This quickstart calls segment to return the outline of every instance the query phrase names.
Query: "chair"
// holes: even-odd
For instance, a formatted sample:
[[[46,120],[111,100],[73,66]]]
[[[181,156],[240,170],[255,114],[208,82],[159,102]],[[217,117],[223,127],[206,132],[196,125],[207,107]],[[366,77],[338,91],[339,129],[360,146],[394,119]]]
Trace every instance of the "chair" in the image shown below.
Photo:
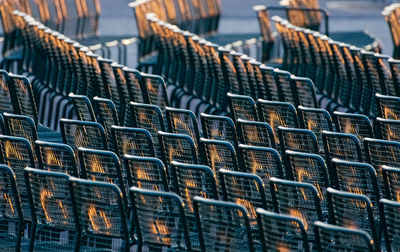
[[[400,144],[396,141],[390,141],[375,139],[365,138],[364,141],[366,156],[366,161],[373,166],[377,174],[377,178],[378,184],[381,194],[381,195],[385,195],[385,193],[382,167],[385,165],[393,167],[400,167]]]
[[[375,95],[376,101],[377,99],[376,103],[378,107],[378,113],[379,117],[386,119],[399,120],[400,118],[400,98],[395,96],[389,96],[376,93]]]
[[[189,136],[184,134],[178,134],[163,132],[159,131],[158,136],[159,134],[159,142],[163,151],[162,150],[164,164],[169,167],[172,161],[175,161],[190,164],[198,164],[197,154],[195,146],[193,139]]]
[[[399,141],[400,139],[400,121],[396,120],[379,118],[379,116],[376,120],[378,131],[380,135],[379,135],[381,139],[392,141]]]
[[[264,94],[265,97],[263,98],[264,100],[279,101],[280,97],[279,96],[278,88],[278,84],[275,79],[275,72],[273,67],[270,67],[265,65],[261,65],[260,68],[261,73],[263,77],[265,89],[266,89],[266,94]]]
[[[313,131],[318,138],[319,150],[321,154],[324,153],[323,143],[322,136],[321,132],[325,130],[326,131],[333,131],[332,119],[328,111],[321,109],[309,108],[301,106],[298,106],[298,110],[300,125],[301,128],[307,129]]]
[[[391,167],[387,165],[384,165],[381,167],[382,171],[382,176],[384,184],[385,192],[382,194],[386,196],[383,198],[385,198],[396,201],[400,201],[400,189],[399,178],[400,168],[395,167]]]
[[[400,204],[399,202],[386,199],[382,199],[379,201],[381,208],[381,224],[383,231],[385,239],[386,251],[395,251],[399,249],[399,245],[396,239],[397,233],[398,233],[399,225],[397,216],[399,215]]]
[[[121,160],[123,156],[127,154],[136,156],[147,157],[154,157],[155,155],[153,143],[152,136],[148,130],[140,128],[123,127],[114,125],[111,128],[111,133],[115,152]]]
[[[292,76],[290,77],[295,100],[294,101],[294,105],[298,106],[302,106],[312,108],[318,108],[319,106],[316,96],[316,91],[314,85],[314,84],[311,79],[307,78]]]
[[[275,141],[274,133],[272,129],[268,124],[263,122],[249,121],[238,119],[236,122],[239,140],[240,143],[242,144],[254,146],[267,147],[276,148]]]
[[[316,154],[312,154],[299,152],[288,150],[285,156],[287,160],[286,171],[287,177],[291,180],[312,184],[317,190],[320,199],[322,211],[326,213],[327,211],[326,190],[330,185],[331,181],[328,175],[328,169],[326,164],[323,158]]]
[[[89,148],[96,149],[101,149],[105,150],[108,148],[106,135],[103,127],[99,123],[95,122],[91,122],[79,121],[67,119],[61,119],[60,121],[61,135],[62,133],[63,143],[68,145],[76,152],[79,147]]]
[[[41,169],[53,172],[62,172],[67,174],[71,176],[78,177],[78,171],[76,163],[75,155],[72,149],[69,145],[63,144],[53,143],[36,140],[35,145],[36,155],[38,160],[39,166]]]
[[[318,145],[317,138],[313,132],[309,130],[303,129],[290,128],[286,128],[279,126],[278,129],[279,138],[280,138],[281,155],[285,160],[285,151],[288,150],[299,151],[299,152],[319,154],[319,149]]]
[[[399,49],[400,45],[400,38],[398,34],[399,25],[400,25],[398,20],[399,14],[399,6],[395,3],[393,4],[385,7],[381,14],[385,17],[386,22],[388,23],[392,39],[393,45],[393,53],[392,57],[396,59],[400,58],[400,53]]]
[[[298,128],[298,122],[297,113],[295,108],[292,104],[284,102],[274,102],[262,100],[258,100],[259,117],[263,121],[269,124],[274,132],[276,145],[280,144],[278,136],[278,127],[280,126],[294,128]]]
[[[287,214],[300,219],[302,223],[310,241],[314,241],[315,237],[313,226],[314,221],[323,221],[323,215],[318,191],[312,184],[279,179],[277,178],[271,178],[270,181],[272,200],[273,198],[275,212],[283,214]]]
[[[275,37],[272,31],[269,18],[267,8],[262,5],[258,5],[253,7],[253,9],[257,14],[258,21],[259,23],[262,40],[262,55],[261,59],[263,63],[264,62],[270,60],[272,55],[272,50],[274,46],[275,38]]]
[[[76,216],[73,210],[71,195],[69,189],[69,180],[70,176],[64,173],[46,171],[30,168],[25,168],[25,180],[30,202],[32,217],[32,222],[30,240],[30,251],[49,249],[47,250],[68,249],[77,249],[77,245],[80,226],[75,221]],[[61,238],[62,232],[66,233],[65,237]]]
[[[264,251],[272,250],[281,251],[295,251],[301,248],[306,252],[310,251],[308,237],[302,221],[300,218],[289,215],[276,213],[264,210],[265,209],[258,208],[256,211],[257,215],[259,230],[260,228],[261,239]]]
[[[234,146],[237,146],[237,137],[235,124],[231,118],[224,116],[220,116],[210,115],[202,113],[200,117],[201,118],[201,122],[204,138],[216,140],[226,141],[230,143]]]
[[[167,107],[169,106],[168,96],[167,95],[165,83],[162,77],[155,75],[145,74],[141,74],[143,83],[143,87],[144,87],[146,91],[148,96],[148,100],[150,104],[155,105],[161,108],[162,111]]]
[[[226,141],[213,140],[202,138],[199,140],[203,147],[202,147],[205,152],[204,156],[205,164],[212,168],[214,175],[218,173],[220,169],[224,169],[236,171],[238,170],[238,163],[235,149],[234,149],[233,145]]]
[[[350,161],[359,162],[363,161],[360,142],[356,136],[351,134],[331,132],[327,131],[322,131],[322,136],[324,144],[325,154],[328,165],[329,167],[330,160],[334,158]]]
[[[229,93],[227,95],[229,100],[230,108],[230,110],[233,116],[234,121],[236,121],[240,119],[251,121],[257,121],[257,118],[256,105],[253,99],[249,96],[248,96]]]
[[[393,84],[395,87],[399,87],[398,86],[400,82],[400,75],[399,71],[400,61],[397,59],[390,59],[388,60]],[[396,91],[396,96],[398,96],[400,92],[400,90],[397,88]]]
[[[130,99],[128,100],[138,103],[148,103],[147,93],[146,93],[142,83],[143,83],[141,75],[139,71],[125,67],[124,66],[123,70],[125,74],[125,77],[129,95]]]
[[[316,238],[316,246],[318,251],[343,251],[366,252],[371,252],[376,251],[374,245],[374,241],[368,233],[362,230],[353,228],[348,228],[340,226],[328,224],[318,221],[314,223]]]
[[[124,203],[122,191],[117,185],[110,183],[87,180],[75,178],[70,178],[70,189],[72,197],[72,204],[75,216],[80,226],[80,241],[79,248],[82,250],[99,249],[106,250],[115,250],[119,249],[125,251],[129,251],[130,243],[130,233],[128,226],[126,212],[126,207]]]
[[[8,74],[5,70],[1,70],[0,73],[0,111],[10,113],[14,113],[13,103],[12,102],[10,86],[9,84],[11,80],[10,79]]]
[[[354,114],[346,113],[335,111],[334,114],[334,118],[337,131],[343,133],[352,134],[358,137],[361,142],[365,137],[373,138],[373,131],[372,124],[368,117],[364,115],[360,114]]]
[[[91,102],[87,96],[83,95],[76,95],[72,93],[71,93],[67,96],[71,99],[77,113],[78,117],[79,120],[84,121],[92,121],[96,122],[96,118]]]
[[[17,183],[16,176],[13,170],[8,166],[4,165],[0,165],[0,191],[1,195],[0,202],[1,202],[0,207],[2,214],[0,225],[0,229],[2,232],[0,241],[0,248],[3,250],[10,250],[20,251],[21,247],[21,242],[23,238],[24,231],[24,219],[21,200],[19,194]]]
[[[131,125],[125,125],[127,126],[141,128],[148,130],[152,136],[153,144],[154,144],[156,157],[161,158],[161,154],[162,148],[158,141],[158,131],[165,131],[165,126],[163,117],[162,112],[160,108],[154,105],[142,104],[130,102],[129,105],[133,120]]]
[[[98,121],[104,128],[108,134],[110,134],[112,125],[117,125],[117,126],[121,125],[119,121],[117,110],[115,105],[113,101],[109,99],[102,98],[96,97],[93,98],[94,111],[95,110],[99,120]]]
[[[23,169],[27,167],[35,167],[35,163],[31,147],[29,142],[24,138],[0,135],[0,163],[4,164],[12,168],[15,175],[18,189],[21,201],[21,205],[24,218],[24,220],[31,221],[31,216],[29,204],[29,199],[27,190],[25,186],[24,176],[23,173]]]
[[[332,188],[327,188],[327,196],[329,209],[330,223],[336,225],[345,227],[353,229],[359,229],[367,232],[371,236],[376,248],[379,248],[380,244],[378,237],[377,229],[375,225],[375,220],[372,208],[373,204],[367,196],[359,194],[340,191],[336,190]]]
[[[159,250],[164,247],[168,247],[172,250],[191,250],[191,244],[182,201],[179,196],[173,193],[163,192],[148,190],[132,187],[130,191],[131,200],[133,208],[133,215],[137,236],[138,248],[140,252],[145,245],[150,250],[155,249]]]
[[[210,250],[211,251],[221,250],[238,251],[254,251],[254,249],[248,214],[246,210],[243,206],[233,203],[195,197],[194,200],[194,208],[200,239],[201,250],[204,251]]]

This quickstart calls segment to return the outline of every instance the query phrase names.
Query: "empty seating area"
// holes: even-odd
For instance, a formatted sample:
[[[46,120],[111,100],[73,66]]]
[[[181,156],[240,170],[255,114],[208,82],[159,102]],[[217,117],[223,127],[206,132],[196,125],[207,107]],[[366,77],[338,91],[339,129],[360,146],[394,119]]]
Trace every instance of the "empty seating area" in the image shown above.
[[[70,15],[48,15],[61,18],[56,24],[34,15],[34,10],[10,1],[0,2],[3,27],[6,19],[12,21],[13,33],[4,33],[3,56],[15,51],[22,53],[20,57],[3,57],[0,73],[0,251],[346,251],[399,251],[400,246],[397,239],[400,229],[400,84],[399,62],[389,56],[334,40],[318,31],[321,17],[310,12],[300,20],[261,16],[267,7],[255,7],[254,19],[260,21],[260,28],[278,31],[270,38],[274,45],[266,43],[261,46],[265,53],[261,62],[234,47],[216,44],[204,37],[216,33],[223,5],[217,0],[137,0],[129,5],[134,11],[139,34],[138,67],[127,67],[123,56],[116,61],[95,52],[108,50],[106,46],[92,46],[65,31]],[[76,9],[90,11],[80,1],[53,1]],[[87,24],[85,13],[78,11],[77,31],[84,31]],[[272,59],[270,52],[281,47],[282,59]],[[305,7],[295,0],[287,2],[299,12]],[[94,1],[96,13],[100,13],[98,1]]]

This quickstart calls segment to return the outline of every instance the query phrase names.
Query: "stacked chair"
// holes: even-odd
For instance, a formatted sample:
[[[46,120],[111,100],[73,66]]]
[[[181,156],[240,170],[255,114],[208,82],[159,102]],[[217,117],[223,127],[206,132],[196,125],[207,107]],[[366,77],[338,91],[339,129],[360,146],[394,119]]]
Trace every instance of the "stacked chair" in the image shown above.
[[[151,74],[142,73],[94,54],[90,49],[44,26],[27,14],[17,11],[12,14],[18,25],[18,35],[25,55],[19,63],[22,70],[30,73],[30,79],[1,71],[0,170],[1,248],[23,250],[95,250],[108,251],[123,250],[244,251],[324,251],[329,249],[359,251],[400,250],[396,238],[399,231],[399,174],[400,140],[398,105],[393,65],[381,65],[390,57],[357,50],[276,18],[276,24],[286,46],[285,70],[266,66],[247,56],[209,42],[162,20],[156,14],[146,13],[146,21],[159,54]],[[36,133],[37,125],[49,117],[57,118],[52,127],[61,131],[62,143],[51,143]],[[361,102],[354,101],[356,84],[349,79],[349,72],[367,81],[359,88],[365,96]],[[307,55],[315,55],[324,65],[310,65]],[[328,103],[327,110],[320,108],[324,101]],[[375,99],[366,106],[368,97]],[[59,104],[49,108],[48,104]]]

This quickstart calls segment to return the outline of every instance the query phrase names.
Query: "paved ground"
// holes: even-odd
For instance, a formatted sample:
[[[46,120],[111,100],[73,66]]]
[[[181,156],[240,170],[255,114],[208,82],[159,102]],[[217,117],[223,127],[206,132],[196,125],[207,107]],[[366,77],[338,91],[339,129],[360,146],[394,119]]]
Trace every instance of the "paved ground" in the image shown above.
[[[384,53],[390,55],[392,51],[392,44],[388,26],[384,19],[380,14],[384,6],[388,5],[392,1],[376,0],[344,0],[340,1],[332,0],[320,0],[321,6],[327,9],[330,14],[330,28],[331,32],[340,31],[357,31],[364,30],[368,31],[382,41]],[[221,0],[223,12],[219,32],[222,33],[258,33],[259,29],[255,14],[252,10],[252,6],[259,4],[263,4],[269,6],[274,6],[278,5],[279,0]],[[102,13],[100,21],[100,34],[105,35],[137,35],[136,23],[134,19],[133,12],[128,6],[129,0],[100,0],[102,7]]]

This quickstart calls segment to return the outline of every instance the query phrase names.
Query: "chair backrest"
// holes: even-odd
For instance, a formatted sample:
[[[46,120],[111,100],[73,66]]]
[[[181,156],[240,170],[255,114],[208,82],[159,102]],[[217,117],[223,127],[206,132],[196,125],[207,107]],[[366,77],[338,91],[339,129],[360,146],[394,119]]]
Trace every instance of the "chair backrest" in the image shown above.
[[[165,107],[169,106],[169,103],[166,89],[166,85],[162,77],[155,75],[145,74],[141,74],[143,83],[143,86],[147,92],[148,98],[149,103],[158,106],[164,111]]]
[[[134,69],[129,69],[131,68],[124,67],[123,70],[125,74],[126,83],[130,99],[129,100],[134,102],[141,103],[148,103],[147,93],[146,92],[143,86],[142,78],[140,72]]]
[[[21,244],[21,240],[23,232],[23,226],[24,218],[22,209],[22,205],[18,189],[16,176],[13,170],[9,166],[5,165],[0,165],[0,192],[2,196],[1,199],[0,210],[2,213],[2,221],[0,227],[3,230],[8,230],[8,232],[4,232],[4,237],[0,243],[0,249],[11,249],[20,250]],[[10,227],[14,227],[15,228],[10,230]]]
[[[263,122],[249,121],[238,119],[236,122],[239,140],[239,143],[247,145],[255,146],[266,147],[276,148],[275,141],[274,133],[271,127],[268,123]]]
[[[38,244],[42,240],[54,239],[55,237],[50,232],[52,228],[69,232],[77,237],[79,229],[79,225],[75,221],[75,214],[73,210],[72,201],[69,186],[69,180],[70,176],[64,173],[46,171],[30,168],[25,168],[25,176],[26,186],[29,194],[32,217],[34,227],[32,231],[31,238],[32,240],[38,239]],[[75,245],[74,239],[67,239],[64,245],[73,247]],[[36,242],[37,241],[31,242],[31,250]],[[36,229],[37,225],[39,225],[40,229]]]
[[[400,174],[400,168],[392,167],[385,165],[384,164],[381,168],[382,170],[382,174],[383,180],[385,187],[385,193],[382,195],[385,195],[384,199],[385,198],[400,202],[400,182],[399,178]]]
[[[356,136],[351,134],[332,132],[326,131],[322,131],[322,135],[324,144],[326,159],[329,165],[330,160],[334,158],[350,161],[359,162],[363,161],[362,157],[361,146],[360,142]]]
[[[367,115],[346,113],[335,111],[334,114],[334,118],[336,126],[336,130],[343,133],[352,134],[358,137],[360,141],[367,137],[373,138],[373,131],[372,124]]]
[[[264,251],[271,249],[278,251],[294,251],[300,248],[306,252],[310,251],[309,248],[307,232],[306,232],[302,221],[300,218],[285,214],[276,213],[264,210],[265,209],[258,208],[256,211],[258,220],[258,224],[260,231],[263,248]]]
[[[96,118],[91,102],[87,96],[83,95],[76,95],[72,93],[71,93],[67,96],[71,99],[76,111],[78,115],[78,119],[84,121],[96,121]]]
[[[314,231],[312,227],[315,221],[324,221],[317,189],[312,184],[279,179],[277,178],[271,178],[270,182],[272,199],[273,199],[275,212],[290,215],[299,218],[302,222],[310,240],[314,240]]]
[[[135,223],[135,227],[137,234],[139,247],[144,246],[161,249],[163,247],[167,247],[191,251],[191,245],[182,201],[178,195],[171,193],[148,190],[132,187],[130,191],[131,200],[133,208],[133,216]]]
[[[379,117],[386,119],[400,120],[400,98],[396,96],[389,96],[376,93],[375,97],[377,101],[378,113]]]
[[[38,140],[35,142],[35,146],[36,154],[40,168],[44,170],[55,172],[63,172],[71,176],[78,177],[79,172],[78,171],[76,163],[75,155],[72,149],[69,145],[56,143],[46,142]]]
[[[383,11],[382,10],[382,14],[385,18],[385,19],[389,26],[390,31],[393,44],[393,58],[399,59],[398,58],[400,57],[400,53],[399,49],[400,45],[400,37],[398,33],[399,28],[400,30],[400,25],[399,18],[400,14],[399,12],[400,6],[396,3],[393,4],[385,7]]]
[[[204,138],[216,140],[227,141],[233,145],[233,146],[237,146],[237,141],[236,128],[234,123],[232,119],[228,117],[224,116],[220,116],[210,115],[202,113],[201,116],[201,121]]]
[[[93,98],[93,105],[99,120],[98,121],[104,128],[105,129],[107,134],[111,137],[111,126],[114,125],[120,125],[120,123],[116,107],[113,101],[109,99],[102,98],[98,98],[97,96]]]
[[[98,149],[106,150],[108,148],[106,134],[104,128],[99,123],[95,122],[78,121],[74,120],[66,119],[61,119],[60,124],[61,132],[64,144],[68,145],[76,152],[79,147]]]
[[[306,153],[310,153],[319,154],[319,149],[316,135],[312,131],[304,129],[290,128],[281,127],[278,127],[278,132],[280,140],[281,154],[284,159],[286,150],[290,150],[302,152]]]
[[[400,122],[399,120],[385,119],[378,117],[376,120],[378,131],[379,129],[380,138],[385,140],[394,141],[399,141],[400,139]]]
[[[233,145],[226,141],[213,140],[202,138],[201,137],[200,141],[203,147],[204,153],[205,162],[208,166],[212,168],[213,172],[216,174],[221,169],[231,170],[236,171],[238,170],[238,163],[237,159],[236,152]]]
[[[121,158],[127,154],[136,156],[149,157],[153,157],[155,156],[153,143],[152,136],[148,130],[140,128],[123,127],[112,125],[111,128],[111,133],[113,140],[114,149],[116,154]]]
[[[11,80],[8,74],[5,70],[0,70],[0,111],[4,112],[13,113],[14,113],[14,110],[11,96],[10,83]]]
[[[274,34],[273,34],[267,9],[264,5],[258,5],[253,7],[253,10],[257,12],[257,16],[260,28],[261,36],[263,40],[263,53],[262,60],[263,62],[269,60],[271,57],[271,52],[273,44],[275,40],[275,38]]]
[[[227,95],[229,100],[230,108],[232,114],[235,121],[239,119],[247,120],[252,121],[257,121],[257,118],[256,105],[253,99],[249,96],[248,96],[229,93]]]
[[[250,226],[247,211],[243,206],[233,203],[195,197],[194,200],[194,207],[199,233],[202,251],[210,250],[213,251],[218,250],[241,251],[252,251],[254,250]],[[214,235],[216,231],[220,235]]]
[[[353,229],[360,229],[366,231],[372,238],[374,240],[375,246],[379,247],[379,242],[377,238],[377,232],[375,224],[375,220],[372,208],[373,204],[367,196],[359,194],[340,191],[336,190],[332,188],[328,188],[327,191],[330,223],[337,225],[342,226]]]
[[[70,178],[70,184],[74,213],[77,218],[83,237],[88,236],[94,239],[92,242],[85,242],[85,246],[99,247],[111,249],[111,245],[113,245],[112,239],[123,239],[122,246],[129,246],[129,231],[127,222],[126,209],[123,198],[121,189],[115,184],[75,178]],[[81,249],[85,249],[84,248],[81,244]]]
[[[302,106],[312,108],[318,108],[319,106],[316,96],[316,92],[314,84],[311,79],[302,77],[291,76],[291,80],[292,88],[294,95],[296,108],[298,106]]]
[[[397,217],[400,213],[400,204],[399,202],[386,199],[381,199],[379,203],[381,207],[381,219],[382,227],[385,239],[386,251],[396,251],[400,248],[397,240],[396,239],[396,235],[399,231],[399,220]]]
[[[348,228],[336,225],[328,224],[318,221],[314,225],[315,229],[317,250],[320,251],[328,251],[326,250],[338,251],[371,252],[375,251],[374,245],[374,241],[368,233],[362,230],[353,228]]]
[[[400,60],[396,59],[390,59],[388,60],[391,73],[393,85],[396,87],[399,87],[398,86],[400,82]],[[400,90],[397,88],[396,91],[396,96],[398,96],[400,92]],[[398,38],[400,39],[400,37]],[[400,40],[398,41],[400,42]],[[399,27],[400,29],[400,26]]]

